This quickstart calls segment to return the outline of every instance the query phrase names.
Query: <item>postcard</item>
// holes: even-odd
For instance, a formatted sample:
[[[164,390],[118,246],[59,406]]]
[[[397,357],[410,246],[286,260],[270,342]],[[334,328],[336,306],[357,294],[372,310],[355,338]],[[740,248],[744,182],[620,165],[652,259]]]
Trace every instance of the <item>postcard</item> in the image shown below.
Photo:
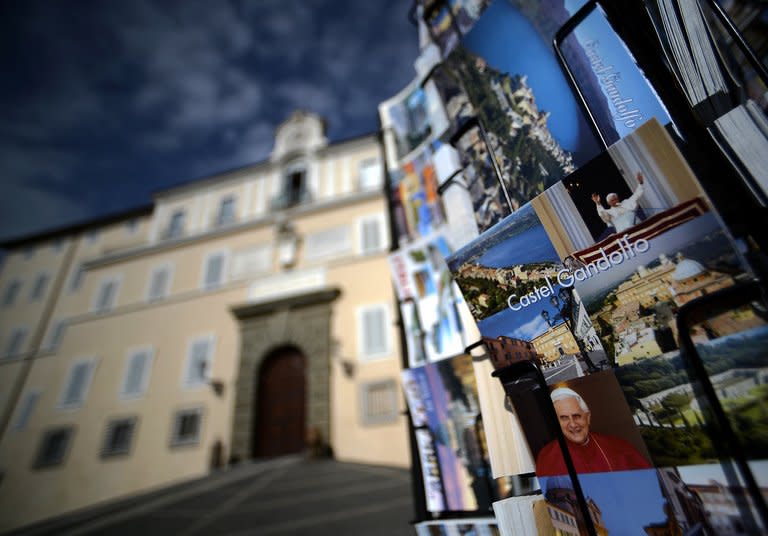
[[[477,390],[471,356],[460,355],[449,359],[402,371],[406,392],[417,393],[408,396],[416,401],[410,408],[423,408],[423,414],[434,441],[448,510],[457,511],[487,510],[492,502],[492,483],[486,470],[487,456],[483,442],[482,423],[479,419],[479,407]],[[418,409],[416,415],[422,415]]]
[[[666,499],[661,490],[656,470],[645,470],[597,473],[579,475],[579,480],[586,502],[587,509],[597,534],[625,535],[646,534],[691,534],[679,531],[677,518],[669,511]],[[578,505],[571,480],[566,476],[540,478],[542,491],[549,507],[549,511],[554,528],[565,534],[587,534],[585,517]]]
[[[450,248],[441,231],[432,235],[413,242],[390,255],[389,259],[399,301],[413,300],[418,314],[426,355],[429,362],[461,354],[468,343],[464,337],[464,329],[461,322],[459,310],[463,305],[464,301],[461,293],[451,279],[450,274],[444,259],[450,254]]]
[[[531,10],[523,10],[506,1],[496,1],[487,8],[481,17],[446,61],[455,72],[475,109],[477,117],[488,133],[490,151],[494,154],[500,170],[501,181],[508,194],[512,210],[516,210],[563,177],[598,154],[602,148],[573,93],[554,55],[551,38],[544,40],[531,18]]]
[[[445,217],[440,198],[437,192],[438,180],[433,162],[433,150],[428,146],[424,146],[420,153],[414,153],[410,160],[404,162],[400,168],[390,172],[391,208],[399,243],[401,244],[433,233],[439,226],[445,222]]]

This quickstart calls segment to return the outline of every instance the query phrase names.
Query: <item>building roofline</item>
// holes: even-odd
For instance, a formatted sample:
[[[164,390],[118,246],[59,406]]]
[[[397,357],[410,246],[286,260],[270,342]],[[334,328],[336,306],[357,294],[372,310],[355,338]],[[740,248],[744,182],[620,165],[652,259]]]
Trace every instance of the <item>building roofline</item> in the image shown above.
[[[73,224],[54,228],[0,241],[0,249],[12,249],[26,244],[59,238],[64,238],[96,227],[100,227],[132,218],[151,214],[154,209],[154,204],[146,204],[113,213],[100,217],[83,221]]]
[[[153,199],[173,195],[209,182],[213,182],[221,179],[228,175],[233,175],[262,167],[267,167],[275,165],[267,157],[254,163],[233,168],[212,174],[180,182],[176,185],[157,190],[152,193]],[[318,153],[322,153],[333,150],[344,145],[363,141],[367,138],[374,140],[378,139],[380,131],[376,130],[330,142],[325,146],[318,149]]]
[[[0,249],[12,249],[29,243],[69,236],[95,227],[99,227],[134,217],[151,214],[154,209],[155,202],[124,210],[97,218],[86,220],[73,224],[33,233],[5,240],[0,240]],[[176,193],[205,183],[220,179],[227,175],[233,175],[254,168],[272,165],[268,158],[257,162],[182,182],[177,185],[152,192],[152,200]],[[319,151],[324,152],[348,144],[363,141],[367,138],[378,139],[380,135],[380,129],[352,136],[331,142]]]

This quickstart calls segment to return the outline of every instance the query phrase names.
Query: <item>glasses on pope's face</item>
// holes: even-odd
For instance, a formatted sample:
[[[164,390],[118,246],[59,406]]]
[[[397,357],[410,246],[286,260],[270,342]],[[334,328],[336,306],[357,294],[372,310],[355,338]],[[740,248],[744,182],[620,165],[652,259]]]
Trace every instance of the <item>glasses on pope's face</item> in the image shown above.
[[[588,439],[591,416],[590,412],[582,409],[576,399],[571,397],[555,401],[554,406],[563,434],[567,440],[577,444],[584,444]]]

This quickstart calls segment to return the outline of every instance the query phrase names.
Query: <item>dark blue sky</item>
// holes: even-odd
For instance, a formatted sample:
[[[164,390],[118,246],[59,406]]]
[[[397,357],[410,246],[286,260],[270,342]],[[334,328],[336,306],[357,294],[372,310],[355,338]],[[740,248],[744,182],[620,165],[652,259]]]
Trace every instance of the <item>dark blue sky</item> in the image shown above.
[[[373,131],[378,127],[377,104],[397,92],[414,76],[413,64],[418,52],[416,28],[407,20],[411,0],[294,0],[206,1],[190,0],[72,1],[6,0],[0,3],[0,129],[0,240],[73,223],[149,203],[152,191],[265,159],[270,152],[274,127],[296,107],[316,111],[328,119],[328,135],[333,141]]]

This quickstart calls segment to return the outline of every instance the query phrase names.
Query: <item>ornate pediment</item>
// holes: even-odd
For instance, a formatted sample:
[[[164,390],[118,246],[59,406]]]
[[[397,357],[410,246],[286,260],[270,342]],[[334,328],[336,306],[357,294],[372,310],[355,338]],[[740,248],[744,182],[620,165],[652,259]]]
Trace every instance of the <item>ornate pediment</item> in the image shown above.
[[[293,112],[289,118],[276,128],[275,145],[270,160],[277,163],[301,155],[307,155],[328,144],[325,135],[325,125],[323,120],[319,115],[305,111],[298,110]]]

